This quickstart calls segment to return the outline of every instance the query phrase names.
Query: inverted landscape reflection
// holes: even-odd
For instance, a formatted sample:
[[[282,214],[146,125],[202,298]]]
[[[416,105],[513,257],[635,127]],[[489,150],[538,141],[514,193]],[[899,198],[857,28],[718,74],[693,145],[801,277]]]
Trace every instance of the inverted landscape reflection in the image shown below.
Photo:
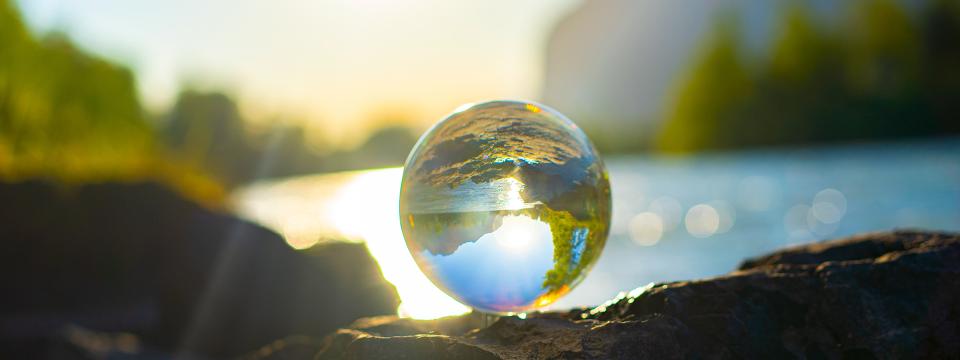
[[[553,238],[548,224],[525,216],[506,215],[508,216],[489,215],[502,224],[496,230],[483,235],[475,241],[462,244],[455,252],[448,255],[434,254],[425,249],[420,252],[419,257],[434,275],[435,282],[460,298],[469,300],[478,307],[498,311],[512,311],[513,307],[505,307],[504,304],[532,304],[543,294],[543,277],[553,266]]]
[[[960,156],[960,138],[943,140],[852,145],[809,149],[785,149],[680,157],[636,156],[608,159],[610,180],[615,188],[610,236],[603,254],[589,275],[576,289],[546,308],[558,309],[595,305],[639,284],[716,276],[734,270],[741,260],[787,246],[871,231],[910,227],[960,231]],[[437,288],[420,270],[404,244],[396,206],[402,175],[400,167],[308,176],[258,183],[235,193],[237,211],[281,233],[292,248],[304,249],[326,241],[362,240],[380,265],[384,278],[395,285],[402,301],[397,314],[407,317],[429,319],[464,313],[470,310]]]
[[[406,243],[419,267],[438,287],[457,300],[478,310],[493,313],[520,313],[549,305],[581,282],[604,248],[610,221],[610,189],[608,176],[592,145],[579,128],[554,110],[529,102],[494,101],[467,106],[452,114],[429,130],[413,149],[404,170],[400,198],[400,221]]]

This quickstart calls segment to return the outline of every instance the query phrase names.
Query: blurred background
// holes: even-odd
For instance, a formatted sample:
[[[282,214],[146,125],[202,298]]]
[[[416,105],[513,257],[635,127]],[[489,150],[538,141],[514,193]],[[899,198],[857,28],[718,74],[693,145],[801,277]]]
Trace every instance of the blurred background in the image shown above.
[[[461,104],[492,99],[529,99],[552,106],[583,127],[605,158],[613,187],[614,219],[606,251],[588,279],[552,309],[593,305],[646,283],[716,276],[733,270],[741,260],[781,247],[864,232],[909,227],[960,232],[960,1],[807,1],[725,0],[697,4],[646,0],[498,0],[470,3],[423,0],[228,1],[0,0],[0,235],[7,250],[0,252],[0,352],[35,357],[221,357],[248,353],[279,338],[301,334],[318,336],[361,316],[388,314],[429,319],[470,311],[440,292],[419,272],[407,252],[396,220],[401,164],[421,132]]]

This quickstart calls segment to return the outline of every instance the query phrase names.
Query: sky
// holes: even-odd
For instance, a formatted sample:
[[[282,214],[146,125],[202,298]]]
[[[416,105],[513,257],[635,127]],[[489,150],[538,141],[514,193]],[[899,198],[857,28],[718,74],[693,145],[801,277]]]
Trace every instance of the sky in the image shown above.
[[[30,27],[38,32],[61,30],[86,49],[132,67],[138,79],[141,96],[149,109],[160,112],[173,102],[178,91],[185,85],[201,89],[224,90],[238,98],[244,112],[256,119],[285,118],[301,121],[333,142],[356,142],[380,121],[404,121],[422,129],[464,103],[490,99],[536,99],[540,93],[545,42],[557,20],[578,6],[578,0],[494,0],[463,2],[436,0],[253,0],[249,1],[207,0],[130,1],[126,0],[21,0],[17,1]],[[390,119],[383,114],[400,114]]]

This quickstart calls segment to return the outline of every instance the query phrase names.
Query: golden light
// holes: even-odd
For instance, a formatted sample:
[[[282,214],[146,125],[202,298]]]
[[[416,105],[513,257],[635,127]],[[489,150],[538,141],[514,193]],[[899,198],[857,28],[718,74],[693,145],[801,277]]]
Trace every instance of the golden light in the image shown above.
[[[535,307],[543,307],[551,304],[564,295],[570,291],[569,286],[565,285],[555,291],[545,294],[537,298],[535,302]]]
[[[455,301],[433,285],[419,269],[406,247],[399,224],[398,198],[402,168],[390,168],[377,170],[331,174],[256,185],[239,192],[237,198],[238,211],[245,216],[261,223],[283,234],[290,246],[295,249],[306,249],[325,239],[363,241],[379,265],[385,279],[396,287],[401,300],[399,316],[421,319],[430,319],[470,312],[469,308]]]
[[[527,206],[520,194],[526,185],[512,177],[504,179],[506,186],[503,196],[504,210],[517,210],[525,208]]]
[[[400,316],[422,319],[430,319],[467,313],[470,309],[451,298],[436,287],[419,269],[406,247],[400,227],[397,201],[399,194],[402,168],[390,168],[360,173],[340,190],[327,204],[326,216],[343,235],[363,239],[372,255],[377,260],[385,279],[395,285],[401,299],[401,304],[398,312]]]

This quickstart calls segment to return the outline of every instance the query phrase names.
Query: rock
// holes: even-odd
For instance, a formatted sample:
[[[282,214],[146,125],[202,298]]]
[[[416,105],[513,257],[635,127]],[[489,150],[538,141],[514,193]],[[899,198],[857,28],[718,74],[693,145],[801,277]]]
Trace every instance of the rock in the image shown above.
[[[65,190],[43,182],[0,184],[0,238],[5,243],[0,258],[0,358],[64,357],[50,353],[50,348],[73,348],[77,354],[91,347],[55,344],[77,344],[62,334],[78,334],[68,329],[86,329],[91,334],[128,334],[137,338],[145,353],[224,357],[245,354],[275,339],[301,334],[317,338],[360,317],[395,313],[399,301],[394,288],[381,277],[379,268],[362,244],[334,243],[303,252],[293,251],[276,233],[224,213],[199,206],[155,184],[145,183],[88,185]],[[109,336],[86,337],[103,340]]]
[[[431,321],[419,321],[386,317],[362,319],[327,336],[315,357],[319,359],[401,359],[405,358],[524,359],[582,358],[586,359],[697,358],[960,358],[960,237],[956,234],[905,231],[861,235],[853,238],[795,247],[744,262],[740,269],[728,275],[702,280],[649,285],[619,296],[596,308],[532,314],[526,320],[507,316],[480,330],[471,315]]]

